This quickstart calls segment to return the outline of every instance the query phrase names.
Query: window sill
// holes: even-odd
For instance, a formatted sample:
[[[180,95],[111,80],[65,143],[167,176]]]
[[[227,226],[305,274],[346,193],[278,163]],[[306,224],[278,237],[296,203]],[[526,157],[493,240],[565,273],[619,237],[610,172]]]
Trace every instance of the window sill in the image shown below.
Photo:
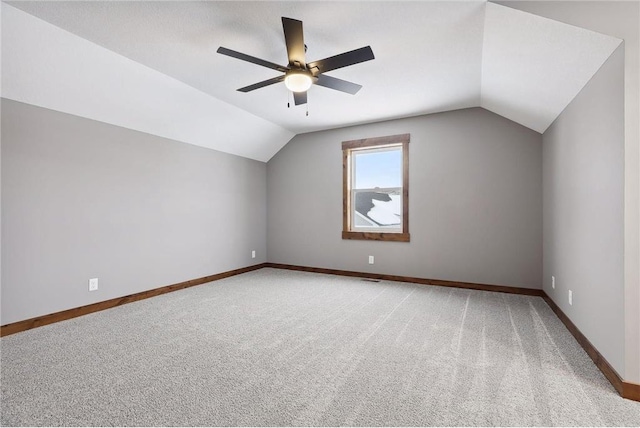
[[[358,232],[342,231],[342,239],[357,240],[372,240],[381,241],[404,242],[410,242],[410,233],[393,233],[371,232]]]

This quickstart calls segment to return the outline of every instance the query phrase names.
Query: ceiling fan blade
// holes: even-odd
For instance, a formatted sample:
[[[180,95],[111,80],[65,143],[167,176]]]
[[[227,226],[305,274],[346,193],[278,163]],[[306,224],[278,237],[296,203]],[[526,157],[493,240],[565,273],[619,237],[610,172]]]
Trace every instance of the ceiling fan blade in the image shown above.
[[[278,76],[274,78],[273,78],[263,81],[238,89],[238,91],[243,92],[248,92],[277,83],[284,81],[284,76]]]
[[[295,105],[307,104],[307,92],[293,92]]]
[[[286,72],[289,68],[264,60],[245,54],[222,47],[218,47],[217,53],[218,53],[232,57],[249,62],[269,68],[277,70],[282,72]]]
[[[347,81],[326,75],[320,74],[317,78],[316,84],[321,86],[340,91],[354,95],[362,88],[362,85],[357,84]]]
[[[303,68],[306,66],[305,53],[305,47],[303,33],[303,26],[302,21],[284,17],[282,17],[282,21],[289,62],[289,66],[298,65]]]
[[[308,68],[314,75],[345,67],[374,59],[374,55],[370,46],[361,48],[323,59],[309,63]]]

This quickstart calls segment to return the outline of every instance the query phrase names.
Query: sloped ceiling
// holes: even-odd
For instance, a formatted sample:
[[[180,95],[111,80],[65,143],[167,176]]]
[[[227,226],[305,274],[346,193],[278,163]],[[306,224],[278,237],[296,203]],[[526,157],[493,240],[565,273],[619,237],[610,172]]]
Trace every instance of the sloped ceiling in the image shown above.
[[[542,133],[565,108],[620,43],[618,39],[484,1],[414,2],[45,2],[33,1],[2,4],[2,96],[8,98],[266,162],[297,133],[470,107],[482,107]],[[281,64],[287,64],[280,17],[284,16],[303,20],[308,60],[320,59],[370,44],[377,59],[327,74],[364,85],[362,90],[354,96],[315,86],[309,91],[309,106],[286,107],[290,97],[282,83],[245,94],[235,89],[278,75],[272,70],[216,54],[220,45]]]

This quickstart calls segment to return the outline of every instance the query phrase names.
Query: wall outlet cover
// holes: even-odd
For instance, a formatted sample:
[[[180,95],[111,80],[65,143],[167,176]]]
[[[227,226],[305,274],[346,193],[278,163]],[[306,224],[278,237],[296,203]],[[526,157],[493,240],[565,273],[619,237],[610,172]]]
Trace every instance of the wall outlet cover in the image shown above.
[[[98,278],[91,278],[93,279],[89,279],[89,291],[94,291],[98,290]]]

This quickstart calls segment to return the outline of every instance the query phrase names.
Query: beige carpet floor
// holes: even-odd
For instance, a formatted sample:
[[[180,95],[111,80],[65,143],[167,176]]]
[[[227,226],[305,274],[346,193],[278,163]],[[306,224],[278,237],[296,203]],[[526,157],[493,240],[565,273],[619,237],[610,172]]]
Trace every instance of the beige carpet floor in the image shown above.
[[[640,426],[640,403],[621,399],[541,298],[498,293],[391,282],[370,282],[353,278],[269,269],[260,270],[2,338],[1,342],[1,425],[194,426],[263,426],[267,425],[340,426]]]

